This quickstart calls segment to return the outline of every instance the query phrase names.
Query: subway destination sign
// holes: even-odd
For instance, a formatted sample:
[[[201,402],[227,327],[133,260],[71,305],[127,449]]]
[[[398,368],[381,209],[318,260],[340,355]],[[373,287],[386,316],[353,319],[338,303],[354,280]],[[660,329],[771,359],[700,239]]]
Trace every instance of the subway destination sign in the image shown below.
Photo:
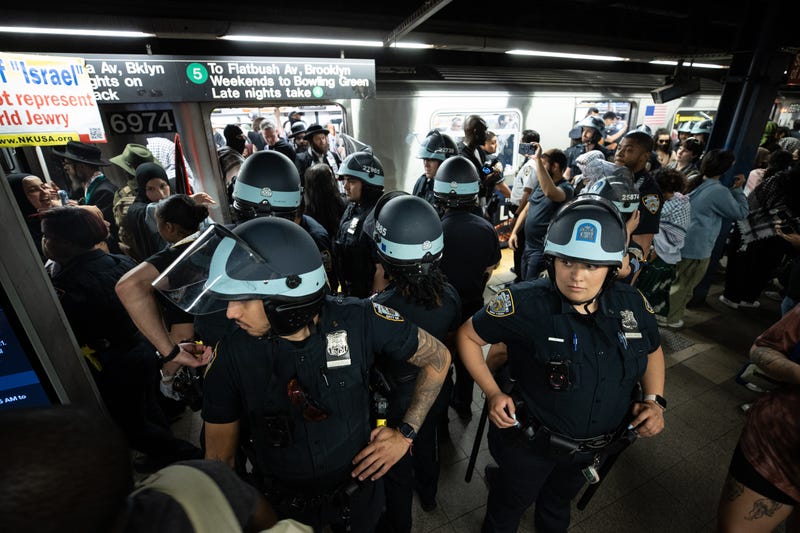
[[[95,99],[100,103],[175,102],[206,102],[248,100],[267,101],[274,100],[363,99],[375,97],[375,60],[345,59],[221,57],[212,59],[206,58],[163,56],[115,56],[85,55],[86,67],[92,83]]]

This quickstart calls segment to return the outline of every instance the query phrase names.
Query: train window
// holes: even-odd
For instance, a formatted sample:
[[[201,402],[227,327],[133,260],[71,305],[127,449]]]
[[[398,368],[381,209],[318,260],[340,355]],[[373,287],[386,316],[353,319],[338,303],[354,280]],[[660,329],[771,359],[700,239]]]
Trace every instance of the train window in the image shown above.
[[[497,149],[494,155],[503,165],[505,174],[512,173],[520,157],[517,152],[516,147],[521,129],[520,125],[522,120],[520,111],[512,109],[499,109],[501,110],[483,111],[478,113],[486,122],[489,130],[494,132],[497,136]],[[472,112],[447,111],[434,113],[431,119],[431,128],[436,129],[451,136],[456,143],[462,142],[464,138],[463,126],[466,119]],[[416,132],[416,136],[420,140],[424,138],[427,132]]]
[[[345,133],[344,128],[345,121],[342,106],[333,104],[325,105],[299,106],[244,107],[228,108],[215,108],[211,113],[210,120],[213,130],[215,140],[219,146],[224,145],[223,131],[226,125],[233,124],[238,125],[246,135],[253,130],[253,123],[257,117],[263,117],[274,122],[278,128],[278,134],[284,138],[291,134],[290,128],[291,124],[290,115],[293,111],[299,111],[301,115],[292,117],[292,121],[298,118],[308,126],[312,124],[330,125],[334,132],[335,136],[341,133]],[[344,141],[336,139],[337,145]]]

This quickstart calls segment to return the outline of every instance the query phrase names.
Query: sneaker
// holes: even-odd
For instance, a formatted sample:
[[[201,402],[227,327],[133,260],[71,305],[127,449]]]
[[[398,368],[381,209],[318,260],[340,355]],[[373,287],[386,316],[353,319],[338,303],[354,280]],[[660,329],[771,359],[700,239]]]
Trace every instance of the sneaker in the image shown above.
[[[666,323],[666,327],[674,329],[678,329],[683,327],[684,325],[684,321],[682,320],[678,320],[678,321],[670,323]]]
[[[739,307],[746,308],[758,308],[760,307],[760,303],[757,299],[756,301],[750,302],[741,301],[738,305]]]
[[[655,316],[657,324],[660,326],[665,326],[667,325],[667,321],[666,317],[656,314]]]
[[[422,501],[420,503],[422,508],[424,512],[429,513],[433,511],[437,508],[437,502],[434,500],[430,502]]]
[[[719,301],[725,305],[733,309],[739,309],[737,308],[741,305],[726,298],[724,294],[719,296]]]
[[[772,300],[777,301],[782,301],[783,297],[778,291],[764,291],[764,296]]]

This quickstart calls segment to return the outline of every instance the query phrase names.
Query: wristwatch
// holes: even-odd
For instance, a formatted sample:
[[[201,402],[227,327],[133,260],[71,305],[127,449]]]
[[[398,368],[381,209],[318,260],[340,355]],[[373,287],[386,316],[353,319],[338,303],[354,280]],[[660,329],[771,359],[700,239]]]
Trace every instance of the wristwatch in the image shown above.
[[[667,402],[665,398],[659,395],[654,394],[644,395],[644,401],[654,401],[661,409],[665,411],[667,407]]]
[[[417,433],[410,424],[404,422],[397,428],[400,433],[406,438],[413,441],[417,437]]]

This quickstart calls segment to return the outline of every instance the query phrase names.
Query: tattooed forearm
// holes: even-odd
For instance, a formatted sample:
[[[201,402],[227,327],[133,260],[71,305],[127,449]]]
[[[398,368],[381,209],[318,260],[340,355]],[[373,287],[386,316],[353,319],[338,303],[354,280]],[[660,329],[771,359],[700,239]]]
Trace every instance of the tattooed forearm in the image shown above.
[[[422,367],[429,365],[438,373],[444,372],[448,367],[450,363],[450,355],[448,351],[440,341],[421,328],[418,328],[418,347],[416,353],[407,361],[417,366]]]
[[[732,501],[742,495],[744,491],[744,487],[742,483],[739,482],[735,479],[729,475],[726,481],[725,485],[723,489],[723,498],[728,501]]]
[[[750,353],[750,360],[771,377],[777,380],[789,383],[800,383],[800,365],[790,360],[782,353],[770,348],[761,346],[752,346]]]
[[[762,498],[755,501],[752,508],[745,517],[748,520],[756,520],[765,517],[773,517],[778,510],[782,507],[782,504],[773,500],[766,498]]]
[[[430,408],[436,399],[446,376],[450,363],[450,355],[447,349],[436,339],[423,330],[419,328],[418,339],[418,348],[415,354],[409,359],[410,363],[421,367],[416,383],[411,403],[403,419],[418,431],[422,424]]]

